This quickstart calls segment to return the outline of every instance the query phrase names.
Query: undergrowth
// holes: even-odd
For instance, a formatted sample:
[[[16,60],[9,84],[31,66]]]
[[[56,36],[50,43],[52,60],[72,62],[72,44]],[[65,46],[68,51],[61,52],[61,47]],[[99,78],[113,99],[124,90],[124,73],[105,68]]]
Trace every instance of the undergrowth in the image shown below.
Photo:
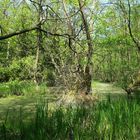
[[[22,117],[24,112],[21,108],[18,115],[15,117],[8,116],[7,112],[6,118],[0,126],[0,140],[124,140],[135,140],[140,138],[140,104],[138,99],[130,99],[122,98],[115,100],[111,100],[109,97],[108,100],[100,102],[93,106],[88,108],[83,106],[75,107],[70,106],[66,108],[64,107],[60,107],[55,110],[51,111],[48,108],[48,104],[43,101],[36,105],[36,113],[30,121],[25,121]]]
[[[5,83],[1,83],[0,86],[0,97],[4,97],[16,95],[17,96],[29,95],[33,95],[37,93],[42,94],[46,93],[47,89],[47,87],[44,83],[44,85],[42,84],[38,86],[38,90],[36,86],[33,82],[27,81],[22,81],[14,80],[16,81],[12,81]]]

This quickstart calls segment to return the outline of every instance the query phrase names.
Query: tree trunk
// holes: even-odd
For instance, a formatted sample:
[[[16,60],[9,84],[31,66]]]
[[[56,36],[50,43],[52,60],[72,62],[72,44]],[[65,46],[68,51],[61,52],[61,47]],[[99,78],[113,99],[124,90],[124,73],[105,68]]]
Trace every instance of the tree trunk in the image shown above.
[[[84,28],[86,33],[87,44],[88,46],[87,59],[87,63],[85,67],[84,76],[84,80],[83,84],[85,92],[85,94],[90,94],[91,90],[92,76],[92,69],[93,65],[92,63],[93,47],[92,40],[89,29],[89,24],[88,26],[87,20],[84,14],[83,9],[83,5],[82,7],[83,2],[80,0],[78,0],[80,10],[81,16],[83,23]]]
[[[42,23],[41,25],[42,9],[43,11],[42,7],[42,3],[41,5],[42,1],[42,0],[39,1],[38,10],[38,22],[39,24],[37,26],[37,44],[36,48],[37,46],[36,51],[36,55],[34,67],[34,75],[33,80],[37,87],[38,87],[38,82],[37,78],[38,66],[39,59],[40,49],[42,46],[42,31],[40,30],[41,28]]]
[[[138,55],[140,55],[140,42],[138,38],[133,34],[131,19],[131,14],[132,12],[131,7],[130,0],[127,0],[127,4],[128,12],[126,12],[124,8],[125,6],[123,5],[125,4],[120,1],[120,5],[119,3],[120,8],[125,16],[126,16],[127,26],[129,33],[130,36],[133,42],[138,50],[137,53],[138,51]],[[127,89],[126,90],[127,93],[130,94],[132,93],[130,92],[132,92],[136,89],[140,87],[140,70],[137,75],[137,77],[134,81],[133,83],[129,84]]]

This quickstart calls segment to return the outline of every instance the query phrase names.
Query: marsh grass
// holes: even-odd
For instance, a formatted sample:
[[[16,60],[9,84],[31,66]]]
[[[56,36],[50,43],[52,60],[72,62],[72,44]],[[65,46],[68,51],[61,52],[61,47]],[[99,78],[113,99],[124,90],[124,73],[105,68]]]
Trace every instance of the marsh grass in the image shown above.
[[[27,81],[22,81],[14,80],[16,81],[11,81],[6,83],[0,84],[0,97],[4,97],[16,95],[16,96],[20,96],[27,95],[25,96],[39,94],[43,94],[47,93],[48,89],[46,85],[44,84],[39,85],[38,90],[36,90],[36,86],[33,82]]]
[[[70,106],[66,108],[64,107],[60,107],[55,110],[51,111],[48,108],[48,103],[44,101],[40,101],[36,106],[36,112],[32,118],[32,120],[28,121],[23,120],[23,116],[24,112],[23,113],[22,107],[19,111],[19,114],[16,115],[16,117],[8,116],[8,112],[5,120],[0,127],[0,140],[124,140],[137,140],[140,136],[140,104],[138,99],[119,98],[115,100],[108,97],[108,99],[104,101],[98,103],[89,108],[86,108],[82,106],[74,107]]]

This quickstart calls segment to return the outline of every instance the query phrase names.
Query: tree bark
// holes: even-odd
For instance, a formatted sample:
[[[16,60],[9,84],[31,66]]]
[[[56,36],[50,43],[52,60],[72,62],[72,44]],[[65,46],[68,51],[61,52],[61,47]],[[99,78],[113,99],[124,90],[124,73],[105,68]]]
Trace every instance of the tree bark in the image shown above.
[[[32,31],[37,29],[36,25],[35,27],[29,28],[30,29],[25,29],[11,33],[6,35],[0,36],[0,40],[4,40],[12,37],[15,36],[28,32]]]
[[[87,63],[85,67],[84,76],[84,82],[83,84],[85,87],[84,86],[85,90],[85,94],[90,94],[91,90],[92,90],[91,86],[92,82],[92,70],[93,64],[92,64],[93,48],[92,40],[89,29],[89,24],[88,26],[87,20],[84,13],[82,3],[84,3],[80,0],[78,0],[78,2],[79,6],[82,19],[84,28],[86,33],[87,44],[88,46],[87,59]]]
[[[123,2],[122,4],[121,0],[119,6],[125,16],[127,23],[127,27],[129,32],[129,36],[130,36],[133,42],[138,50],[137,53],[138,51],[138,55],[140,55],[140,42],[138,38],[133,34],[131,20],[131,14],[132,12],[131,7],[130,0],[127,0],[127,5],[128,11],[126,11],[124,4]],[[137,75],[137,78],[135,79],[133,83],[129,84],[127,88],[125,89],[128,94],[132,94],[130,93],[133,92],[136,88],[140,87],[140,70]]]
[[[39,0],[38,7],[38,22],[39,24],[37,26],[37,31],[36,29],[37,33],[37,42],[36,51],[36,55],[34,67],[34,75],[33,80],[37,87],[38,87],[37,73],[38,71],[38,66],[40,51],[41,46],[42,48],[42,33],[41,29],[42,25],[41,22],[42,18],[41,20],[42,16],[42,10],[43,12],[42,5],[42,0]]]

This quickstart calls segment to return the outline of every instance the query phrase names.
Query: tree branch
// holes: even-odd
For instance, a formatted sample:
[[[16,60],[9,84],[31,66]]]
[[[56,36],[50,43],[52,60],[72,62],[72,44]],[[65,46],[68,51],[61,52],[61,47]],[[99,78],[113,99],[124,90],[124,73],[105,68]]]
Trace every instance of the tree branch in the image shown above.
[[[131,8],[129,0],[128,1],[128,26],[130,37],[131,37],[133,41],[136,45],[139,51],[140,51],[140,45],[138,41],[137,42],[137,38],[136,40],[132,32],[131,25]]]
[[[28,32],[32,31],[37,29],[37,27],[33,27],[28,29],[22,29],[24,30],[14,32],[6,35],[0,36],[0,40],[4,40],[12,37],[18,35]]]

